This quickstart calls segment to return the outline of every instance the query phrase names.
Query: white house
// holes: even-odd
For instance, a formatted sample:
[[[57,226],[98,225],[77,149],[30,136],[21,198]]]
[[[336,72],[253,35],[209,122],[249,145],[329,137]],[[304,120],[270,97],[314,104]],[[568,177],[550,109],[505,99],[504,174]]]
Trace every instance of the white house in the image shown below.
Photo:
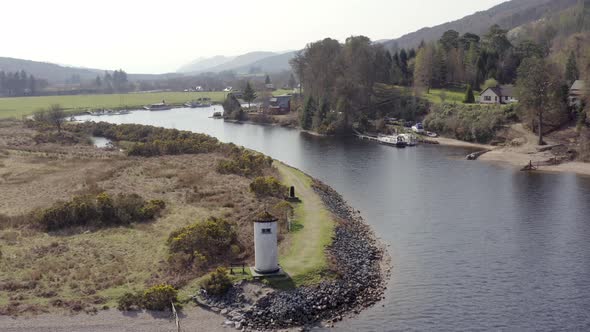
[[[501,86],[491,87],[486,89],[480,94],[480,98],[479,102],[482,104],[506,104],[518,102],[518,101],[514,93],[514,85],[499,85]]]
[[[585,81],[581,80],[576,80],[571,87],[569,91],[568,101],[570,106],[580,106],[584,97],[585,93]]]

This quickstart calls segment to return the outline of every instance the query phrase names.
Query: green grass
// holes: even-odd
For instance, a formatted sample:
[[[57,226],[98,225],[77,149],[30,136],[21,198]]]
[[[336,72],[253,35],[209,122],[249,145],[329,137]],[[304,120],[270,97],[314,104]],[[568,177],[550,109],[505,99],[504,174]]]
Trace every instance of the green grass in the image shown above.
[[[23,116],[29,115],[40,109],[46,108],[53,104],[59,104],[68,111],[75,112],[86,110],[103,109],[139,108],[145,105],[161,102],[164,99],[167,103],[179,105],[191,100],[205,97],[211,98],[213,102],[222,102],[227,93],[223,92],[158,92],[154,93],[105,94],[81,95],[53,96],[28,97],[0,98],[0,119],[5,118],[20,118]],[[291,92],[286,90],[276,90],[273,95],[279,95]]]
[[[465,91],[452,90],[442,89],[431,89],[429,93],[424,93],[422,96],[431,102],[436,104],[440,104],[444,102],[449,103],[463,103],[465,96]],[[479,98],[479,93],[474,91],[474,95],[476,102]]]
[[[290,235],[290,247],[287,254],[279,258],[280,265],[289,276],[294,286],[306,285],[316,283],[326,277],[328,265],[325,248],[331,244],[335,223],[330,212],[325,206],[320,198],[311,187],[312,180],[302,172],[282,164],[277,164],[283,183],[289,186],[294,185],[298,196],[303,202],[295,204],[295,211],[294,216],[297,222],[295,230]],[[285,283],[278,280],[279,284]]]

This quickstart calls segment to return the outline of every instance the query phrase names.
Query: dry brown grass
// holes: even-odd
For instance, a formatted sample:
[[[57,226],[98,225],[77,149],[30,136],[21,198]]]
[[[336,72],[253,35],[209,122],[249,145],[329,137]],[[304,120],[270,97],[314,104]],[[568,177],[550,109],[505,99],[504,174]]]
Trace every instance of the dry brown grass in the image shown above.
[[[223,156],[216,154],[169,156],[154,158],[128,158],[117,152],[107,152],[92,147],[79,145],[66,147],[49,144],[36,144],[28,140],[30,132],[20,124],[0,127],[0,210],[0,314],[14,314],[69,310],[90,312],[104,306],[114,307],[117,298],[125,292],[141,290],[149,285],[178,277],[171,273],[166,262],[168,255],[166,240],[173,230],[211,216],[223,217],[236,223],[242,247],[246,249],[240,257],[248,262],[252,254],[252,233],[251,216],[266,206],[273,206],[275,201],[261,202],[249,190],[250,179],[234,175],[221,175],[215,172],[215,164]],[[130,194],[135,193],[146,199],[160,199],[166,201],[167,207],[162,217],[151,223],[93,231],[44,233],[27,226],[29,219],[25,216],[37,208],[45,208],[60,200],[69,200],[75,195],[101,192]],[[195,274],[177,280],[199,277]],[[11,133],[19,137],[5,139]]]

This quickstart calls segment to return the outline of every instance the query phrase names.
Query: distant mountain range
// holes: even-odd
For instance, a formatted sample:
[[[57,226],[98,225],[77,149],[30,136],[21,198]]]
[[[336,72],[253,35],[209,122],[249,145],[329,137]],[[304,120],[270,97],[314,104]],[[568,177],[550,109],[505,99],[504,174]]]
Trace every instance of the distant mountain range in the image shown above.
[[[415,48],[423,41],[428,42],[439,39],[445,31],[451,30],[455,30],[462,34],[468,32],[474,33],[480,35],[488,31],[492,25],[497,24],[503,28],[509,30],[530,22],[538,20],[549,13],[563,10],[576,4],[580,0],[514,0],[505,2],[485,11],[481,11],[458,20],[431,27],[421,29],[415,32],[407,34],[399,38],[382,42],[388,49]]]
[[[541,19],[550,13],[556,13],[574,5],[580,0],[511,0],[503,3],[487,10],[478,12],[458,20],[431,27],[421,29],[396,39],[375,41],[393,50],[401,48],[417,47],[422,40],[427,42],[439,39],[445,31],[452,29],[462,34],[468,32],[483,34],[494,24],[499,24],[502,28],[510,30]],[[129,80],[156,80],[191,75],[208,72],[217,73],[230,70],[239,73],[261,72],[266,73],[280,72],[291,69],[289,62],[295,55],[295,51],[281,53],[257,51],[237,56],[225,56],[221,55],[208,58],[199,58],[179,68],[176,73],[156,75],[146,74],[128,74]],[[71,79],[74,75],[79,76],[82,81],[92,80],[98,75],[102,75],[105,70],[65,66],[51,63],[0,57],[0,70],[11,72],[23,70],[39,78],[45,79],[52,83],[61,84]]]
[[[69,80],[74,76],[78,76],[81,81],[85,81],[94,80],[97,75],[103,76],[105,70],[88,68],[74,67],[45,62],[41,62],[28,60],[5,57],[0,57],[0,71],[11,72],[24,70],[27,74],[31,74],[40,79],[44,79],[53,84],[62,84]],[[162,79],[181,76],[180,74],[174,73],[168,74],[128,74],[128,80],[149,80]]]
[[[294,57],[295,52],[278,53],[272,52],[251,52],[241,55],[232,57],[220,56],[209,58],[200,58],[190,63],[179,68],[177,72],[188,74],[196,74],[206,72],[212,72],[216,73],[230,70],[239,73],[247,73],[253,70],[270,73],[271,72],[277,72],[285,70],[290,70],[289,60]]]

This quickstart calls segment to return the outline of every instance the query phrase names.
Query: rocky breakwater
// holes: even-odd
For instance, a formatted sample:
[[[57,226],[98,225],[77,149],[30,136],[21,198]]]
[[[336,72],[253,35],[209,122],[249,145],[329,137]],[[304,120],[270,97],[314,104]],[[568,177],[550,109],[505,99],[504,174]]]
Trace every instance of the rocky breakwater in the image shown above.
[[[335,279],[323,282],[315,286],[303,287],[288,291],[275,291],[259,299],[252,307],[245,311],[243,325],[250,329],[263,330],[272,330],[297,326],[306,326],[315,324],[323,320],[330,324],[341,319],[346,313],[357,313],[364,308],[374,304],[381,299],[384,291],[384,276],[380,264],[384,255],[371,230],[359,214],[348,205],[339,194],[330,187],[318,181],[314,181],[314,188],[338,220],[332,244],[327,250],[332,259],[334,271],[339,276]]]

